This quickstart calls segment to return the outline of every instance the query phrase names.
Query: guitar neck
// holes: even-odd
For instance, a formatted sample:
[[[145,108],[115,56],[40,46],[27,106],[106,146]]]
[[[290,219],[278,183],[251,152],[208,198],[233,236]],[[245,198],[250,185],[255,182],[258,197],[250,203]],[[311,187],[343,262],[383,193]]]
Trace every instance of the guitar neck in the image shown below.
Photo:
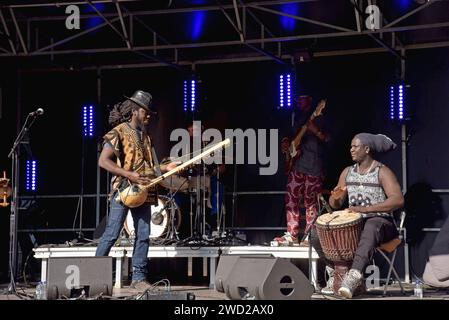
[[[154,179],[147,185],[144,187],[149,188],[160,183],[161,182],[165,179],[181,171],[187,167],[191,165],[205,157],[209,155],[213,152],[219,149],[227,147],[230,145],[230,140],[228,137],[227,139],[215,145],[204,151],[198,155],[189,160],[173,169],[158,177]]]
[[[299,131],[295,136],[294,140],[295,146],[298,146],[303,137],[307,130],[307,122],[312,121],[316,117],[315,114],[316,113],[313,113],[305,124],[301,127]]]

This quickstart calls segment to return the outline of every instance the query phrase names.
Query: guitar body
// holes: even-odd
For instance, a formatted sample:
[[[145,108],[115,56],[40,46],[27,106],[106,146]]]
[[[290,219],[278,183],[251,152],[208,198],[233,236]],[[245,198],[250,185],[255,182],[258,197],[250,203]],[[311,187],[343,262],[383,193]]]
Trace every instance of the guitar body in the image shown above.
[[[135,208],[141,206],[146,200],[148,196],[148,191],[145,187],[135,184],[129,183],[129,185],[123,189],[119,191],[115,201],[123,203],[126,206],[130,208]]]
[[[307,123],[301,127],[297,132],[291,142],[289,148],[285,154],[286,159],[285,164],[286,174],[288,174],[292,169],[295,162],[301,155],[300,147],[302,139],[305,134],[307,130]],[[307,122],[314,120],[317,116],[321,115],[324,108],[325,108],[326,102],[325,100],[321,100],[318,104],[315,110]]]
[[[296,160],[301,156],[301,151],[300,149],[296,147],[294,141],[292,141],[287,152],[285,154],[285,171],[288,176],[289,173],[292,169]]]

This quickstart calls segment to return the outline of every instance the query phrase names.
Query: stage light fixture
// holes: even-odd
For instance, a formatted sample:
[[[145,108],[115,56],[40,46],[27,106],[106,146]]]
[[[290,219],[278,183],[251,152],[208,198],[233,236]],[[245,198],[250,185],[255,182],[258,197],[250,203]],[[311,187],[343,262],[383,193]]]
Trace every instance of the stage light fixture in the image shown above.
[[[184,89],[183,103],[184,111],[187,112],[189,111],[193,113],[196,111],[197,106],[196,101],[197,103],[197,96],[198,92],[197,87],[197,83],[198,83],[196,79],[189,79],[184,81],[183,91]]]
[[[94,121],[94,107],[91,105],[87,106],[83,106],[83,136],[86,137],[93,137]]]
[[[406,120],[406,90],[407,86],[403,83],[399,83],[390,86],[389,97],[389,114],[390,120],[394,121],[398,121],[402,122],[402,121]]]
[[[285,73],[287,74],[281,74],[279,77],[279,104],[278,109],[289,108],[291,107],[291,98],[292,94],[291,90],[292,82],[291,74],[289,73]]]
[[[37,187],[37,180],[36,176],[37,172],[37,161],[35,160],[27,160],[26,163],[26,190],[29,191],[36,191]]]

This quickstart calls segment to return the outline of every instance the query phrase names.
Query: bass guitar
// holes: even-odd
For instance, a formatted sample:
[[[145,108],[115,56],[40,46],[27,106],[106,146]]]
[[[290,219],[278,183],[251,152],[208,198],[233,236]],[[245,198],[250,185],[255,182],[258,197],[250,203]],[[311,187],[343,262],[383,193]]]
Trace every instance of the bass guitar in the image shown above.
[[[318,104],[315,110],[312,114],[308,120],[297,132],[294,137],[291,141],[288,149],[285,153],[285,163],[286,173],[288,174],[291,170],[296,160],[301,156],[301,152],[300,147],[302,140],[307,130],[307,123],[313,120],[317,117],[321,115],[326,105],[326,100],[321,100]]]

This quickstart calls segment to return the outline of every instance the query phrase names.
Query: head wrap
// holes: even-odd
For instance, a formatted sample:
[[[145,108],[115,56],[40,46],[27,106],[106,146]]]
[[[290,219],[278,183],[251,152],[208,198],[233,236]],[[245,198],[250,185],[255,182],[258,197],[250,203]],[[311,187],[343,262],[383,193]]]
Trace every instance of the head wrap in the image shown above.
[[[354,139],[359,139],[362,144],[368,146],[372,151],[379,152],[385,152],[396,148],[397,145],[388,137],[386,135],[380,134],[360,133],[356,135],[355,135]]]

